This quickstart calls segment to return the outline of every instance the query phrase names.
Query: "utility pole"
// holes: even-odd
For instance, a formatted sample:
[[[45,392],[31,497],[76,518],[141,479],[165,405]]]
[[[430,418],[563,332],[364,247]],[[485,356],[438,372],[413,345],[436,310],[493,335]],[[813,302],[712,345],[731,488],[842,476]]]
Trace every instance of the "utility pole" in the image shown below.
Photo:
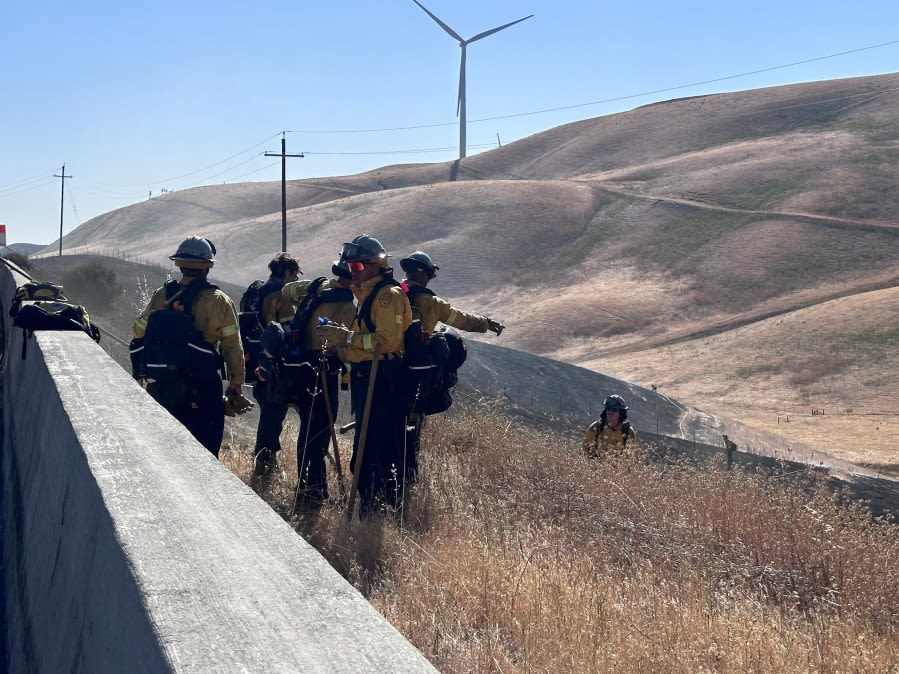
[[[282,131],[281,148],[281,153],[264,152],[265,156],[281,156],[281,185],[282,207],[282,252],[287,252],[287,212],[286,189],[286,157],[292,157],[303,158],[305,154],[301,153],[288,155],[286,152],[286,145],[285,132]]]
[[[61,179],[61,188],[60,211],[60,224],[59,247],[59,256],[62,256],[63,219],[64,187],[64,180],[67,178],[72,178],[72,175],[65,175],[65,163],[62,166],[60,175],[54,174],[54,177],[57,177]]]

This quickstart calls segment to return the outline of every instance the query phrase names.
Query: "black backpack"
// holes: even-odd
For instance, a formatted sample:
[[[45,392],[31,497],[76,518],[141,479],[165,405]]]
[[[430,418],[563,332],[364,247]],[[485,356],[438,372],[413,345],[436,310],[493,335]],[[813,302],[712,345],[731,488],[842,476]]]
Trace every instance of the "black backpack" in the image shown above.
[[[410,388],[409,392],[411,411],[427,415],[435,414],[446,411],[453,403],[452,392],[458,381],[458,370],[467,358],[467,347],[463,338],[457,332],[446,330],[436,331],[425,337],[421,330],[420,321],[415,320],[406,331],[405,345],[406,355],[404,360],[409,370]],[[423,286],[415,285],[408,288],[407,295],[411,302],[415,295],[422,294],[437,296],[432,290]]]
[[[245,369],[245,382],[250,383],[256,382],[256,368],[258,367],[261,350],[261,337],[265,327],[262,320],[262,311],[266,297],[271,293],[281,291],[283,284],[279,282],[271,283],[255,280],[244,292],[239,305],[240,311],[238,316],[239,330],[244,351]]]
[[[214,345],[205,341],[196,326],[191,304],[202,290],[218,288],[204,280],[197,280],[184,287],[175,279],[164,284],[167,307],[151,311],[147,318],[147,324],[143,338],[134,338],[130,345],[132,373],[136,379],[150,379],[162,386],[185,386],[192,381],[211,380],[222,376],[222,358]]]
[[[318,362],[322,356],[321,351],[312,349],[309,331],[309,324],[320,304],[338,302],[353,302],[354,297],[351,290],[342,287],[322,289],[322,285],[327,281],[327,277],[318,277],[311,282],[301,302],[297,307],[295,316],[289,328],[278,332],[271,323],[264,331],[262,340],[263,354],[260,358],[265,364],[266,371],[275,370],[274,376],[281,390],[282,397],[285,402],[296,402],[300,400],[304,389],[310,385],[310,373],[317,373],[317,366],[309,371],[309,364]]]
[[[431,351],[438,360],[446,353],[446,360],[444,365],[438,369],[439,377],[426,401],[427,405],[423,414],[430,415],[446,411],[452,404],[453,400],[452,396],[454,387],[458,384],[458,370],[467,358],[467,346],[463,338],[455,332],[449,330],[432,333],[428,342]]]
[[[92,324],[88,313],[83,306],[70,303],[64,295],[62,286],[46,283],[27,283],[18,288],[9,312],[15,326],[23,328],[26,336],[22,349],[22,358],[25,359],[27,339],[36,330],[84,331],[96,342],[100,342],[100,332],[96,325]]]

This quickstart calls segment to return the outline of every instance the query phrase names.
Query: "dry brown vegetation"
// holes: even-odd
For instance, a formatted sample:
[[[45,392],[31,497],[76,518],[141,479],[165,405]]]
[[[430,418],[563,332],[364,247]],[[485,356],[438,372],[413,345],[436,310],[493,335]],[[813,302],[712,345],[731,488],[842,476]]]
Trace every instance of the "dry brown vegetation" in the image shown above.
[[[389,166],[358,175],[291,181],[288,186],[288,241],[309,275],[326,272],[341,243],[362,230],[377,235],[395,255],[425,249],[442,267],[433,289],[463,308],[495,315],[507,325],[501,344],[622,377],[718,415],[727,416],[851,461],[891,467],[899,440],[899,384],[895,327],[899,312],[896,265],[899,254],[899,123],[899,73],[674,100],[561,126],[454,163]],[[200,187],[171,193],[96,217],[65,237],[68,252],[123,252],[160,264],[187,232],[211,236],[219,248],[218,278],[241,286],[260,275],[280,243],[280,182]],[[778,418],[803,419],[812,409],[849,410],[853,416],[826,415],[807,424],[777,425]]]
[[[497,343],[641,385],[725,420],[729,436],[743,449],[768,436],[896,476],[899,441],[899,190],[899,73],[678,100],[566,125],[451,164],[392,166],[354,176],[292,181],[288,188],[288,239],[308,276],[326,272],[342,242],[363,231],[377,235],[393,254],[426,249],[442,268],[433,289],[460,307],[496,316],[508,326]],[[294,522],[298,529],[443,671],[450,672],[569,671],[890,672],[899,663],[897,528],[871,519],[860,504],[844,503],[812,474],[760,475],[639,458],[617,465],[587,464],[576,455],[576,439],[523,430],[478,411],[430,422],[425,434],[424,475],[401,518],[346,524],[336,509]],[[67,252],[124,252],[161,264],[186,233],[210,236],[219,248],[216,277],[240,286],[261,275],[280,242],[280,183],[208,186],[174,193],[96,217],[65,237]],[[543,377],[545,360],[521,368],[486,363],[502,381],[495,396]],[[226,465],[248,481],[250,461],[244,418],[222,454]],[[270,483],[255,488],[283,516],[293,507],[290,465]]]
[[[894,672],[899,653],[899,528],[830,490],[811,473],[725,471],[721,465],[695,466],[682,459],[650,457],[650,448],[615,463],[588,462],[578,454],[577,439],[522,429],[487,407],[429,419],[423,438],[422,476],[402,512],[348,523],[338,505],[292,520],[295,527],[443,672],[876,672]],[[250,480],[251,462],[236,430],[223,454],[223,461],[287,518],[292,506],[295,470],[288,458],[272,481],[261,485]],[[297,430],[287,429],[283,444],[290,447]]]

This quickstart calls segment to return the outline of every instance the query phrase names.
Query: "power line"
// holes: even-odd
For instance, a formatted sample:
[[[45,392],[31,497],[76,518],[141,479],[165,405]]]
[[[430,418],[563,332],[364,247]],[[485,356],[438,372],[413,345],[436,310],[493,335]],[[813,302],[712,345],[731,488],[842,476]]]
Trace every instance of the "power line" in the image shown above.
[[[458,148],[454,147],[443,147],[439,148],[425,148],[419,149],[397,150],[365,151],[347,151],[343,152],[329,151],[306,151],[306,155],[385,155],[408,154],[419,154],[435,152],[443,152],[452,151]],[[490,148],[494,147],[494,143],[484,143],[486,144],[469,145],[470,148]]]
[[[43,175],[24,179],[14,183],[4,186],[0,186],[0,193],[10,193],[22,190],[25,191],[41,186],[45,182],[50,180],[51,176]]]
[[[138,186],[142,187],[150,183],[161,183],[174,182],[183,178],[214,168],[259,147],[270,142],[273,139],[278,137],[283,132],[279,132],[257,143],[250,147],[233,154],[223,159],[198,169],[176,176],[153,181],[144,181],[139,183],[119,184],[118,187]],[[261,153],[251,157],[249,161],[261,155]],[[243,165],[239,163],[237,166]],[[223,173],[230,169],[226,169]]]
[[[471,123],[508,119],[541,114],[604,104],[665,93],[774,71],[884,47],[899,44],[899,39],[859,48],[816,57],[741,73],[690,83],[588,102],[518,113],[514,113],[470,120]],[[444,126],[454,126],[456,121],[396,127],[364,129],[310,130],[298,130],[291,133],[320,134],[350,134],[401,131],[432,128]]]
[[[588,102],[470,120],[473,123],[502,120],[592,106],[666,93],[788,68],[899,44],[899,40],[893,40],[858,48],[740,73],[684,84]],[[433,128],[445,126],[454,126],[456,121],[448,122],[408,125],[395,127],[327,130],[318,129],[287,130],[275,134],[247,148],[206,166],[183,174],[155,181],[159,183],[173,182],[214,168],[261,146],[286,133],[300,133],[313,135],[340,134],[353,134],[404,131]],[[418,148],[420,149],[354,151],[350,152],[308,151],[307,154],[336,156],[417,154],[448,151],[453,148]],[[260,156],[256,155],[234,166],[228,168],[210,177],[217,177]],[[0,187],[0,191],[16,189],[17,184],[4,187]],[[37,177],[30,179],[25,179],[24,183],[42,179]],[[483,144],[472,147],[492,147],[492,144]],[[131,184],[143,186],[152,181]]]

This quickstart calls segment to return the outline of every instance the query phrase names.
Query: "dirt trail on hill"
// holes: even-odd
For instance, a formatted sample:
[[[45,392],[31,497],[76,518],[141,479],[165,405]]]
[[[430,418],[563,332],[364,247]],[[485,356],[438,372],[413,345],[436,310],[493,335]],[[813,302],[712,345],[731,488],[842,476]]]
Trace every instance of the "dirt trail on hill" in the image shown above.
[[[743,209],[725,206],[699,199],[681,196],[664,194],[641,194],[617,187],[613,187],[603,183],[594,183],[596,187],[607,192],[620,196],[649,201],[672,203],[707,210],[718,211],[723,213],[765,216],[776,218],[796,219],[827,224],[834,224],[852,228],[859,228],[873,231],[884,230],[894,231],[899,229],[899,223],[890,221],[849,218],[838,216],[831,216],[800,211],[788,211]]]
[[[802,302],[787,303],[771,309],[728,319],[715,321],[700,328],[692,328],[675,331],[659,337],[650,337],[634,342],[605,349],[600,349],[591,353],[591,358],[602,358],[660,348],[674,344],[713,336],[775,317],[814,306],[826,302],[878,290],[899,286],[899,274],[882,282],[862,284],[844,291],[830,293]]]
[[[837,292],[832,292],[801,302],[786,302],[772,308],[730,319],[715,321],[702,327],[685,329],[657,337],[651,337],[627,344],[596,351],[593,357],[598,358],[653,349],[719,334],[774,317],[810,307],[821,303],[868,292],[899,286],[899,273],[882,281],[865,283]],[[795,219],[872,230],[899,230],[899,223],[838,217],[799,212],[739,209],[719,205],[700,200],[670,195],[646,195],[603,184],[596,184],[597,188],[619,196],[649,201],[672,203],[725,213],[734,213]]]

